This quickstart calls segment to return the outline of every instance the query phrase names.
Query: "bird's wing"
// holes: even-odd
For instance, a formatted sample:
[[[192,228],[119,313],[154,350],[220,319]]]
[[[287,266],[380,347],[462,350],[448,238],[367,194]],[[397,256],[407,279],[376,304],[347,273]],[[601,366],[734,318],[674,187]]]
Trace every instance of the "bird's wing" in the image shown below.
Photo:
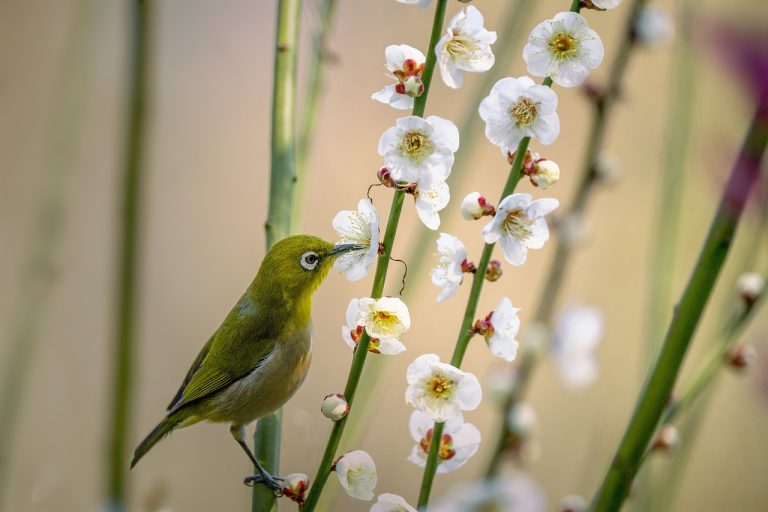
[[[207,355],[213,342],[214,336],[211,337],[200,352],[192,364],[187,373],[182,384],[173,399],[167,407],[168,412],[181,400],[185,390]]]
[[[260,317],[252,305],[243,306],[244,296],[204,347],[190,369],[182,385],[168,410],[169,415],[192,402],[214,394],[246,376],[259,367],[273,351],[276,334],[269,322]]]

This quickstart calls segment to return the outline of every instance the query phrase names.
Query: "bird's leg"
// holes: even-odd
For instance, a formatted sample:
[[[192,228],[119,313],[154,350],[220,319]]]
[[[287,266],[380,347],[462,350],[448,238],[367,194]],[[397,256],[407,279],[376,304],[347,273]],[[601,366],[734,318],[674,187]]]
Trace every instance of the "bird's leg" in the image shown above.
[[[281,483],[283,479],[279,477],[274,477],[267,472],[261,465],[246,443],[245,440],[245,427],[242,425],[231,425],[230,430],[233,437],[246,453],[256,469],[257,474],[249,476],[244,479],[244,483],[247,485],[262,483],[274,492],[278,496],[282,495],[282,487]]]

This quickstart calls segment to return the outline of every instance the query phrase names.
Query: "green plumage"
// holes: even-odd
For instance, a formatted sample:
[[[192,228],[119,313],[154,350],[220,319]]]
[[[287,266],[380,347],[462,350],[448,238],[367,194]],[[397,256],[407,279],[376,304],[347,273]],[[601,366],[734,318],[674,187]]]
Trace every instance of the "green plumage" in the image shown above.
[[[287,238],[277,243],[266,255],[254,280],[214,334],[210,338],[191,366],[180,388],[168,407],[167,415],[137,448],[131,463],[131,468],[160,440],[173,430],[202,421],[231,423],[233,435],[246,424],[281,407],[302,383],[308,369],[311,352],[311,297],[329,271],[336,256],[359,247],[333,245],[314,236],[300,235]]]

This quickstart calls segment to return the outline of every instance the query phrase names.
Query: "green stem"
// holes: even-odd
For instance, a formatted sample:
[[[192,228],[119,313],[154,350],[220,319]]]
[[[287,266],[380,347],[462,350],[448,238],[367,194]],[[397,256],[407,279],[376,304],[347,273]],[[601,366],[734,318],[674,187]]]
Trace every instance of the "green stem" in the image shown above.
[[[49,147],[45,148],[42,198],[36,216],[32,241],[20,273],[20,285],[18,291],[18,313],[13,314],[6,338],[7,345],[0,366],[0,511],[6,506],[6,489],[20,408],[25,396],[31,366],[40,341],[40,329],[47,312],[52,290],[57,282],[61,271],[58,267],[58,252],[66,224],[66,202],[71,176],[76,166],[76,149],[82,133],[81,126],[85,116],[91,69],[88,59],[93,43],[92,38],[98,11],[92,0],[82,0],[74,6],[73,17],[57,79],[57,99],[52,117]]]
[[[608,115],[620,92],[621,84],[631,53],[636,41],[633,35],[633,21],[648,0],[634,0],[625,27],[621,45],[609,71],[609,77],[605,89],[594,101],[591,124],[579,180],[571,200],[569,209],[563,218],[577,218],[583,214],[592,191],[598,181],[597,164],[599,153],[603,146],[607,127]],[[492,454],[486,474],[489,478],[495,476],[501,468],[506,447],[515,441],[513,432],[508,429],[504,420],[512,409],[524,400],[539,357],[536,347],[526,347],[520,357],[510,395],[505,402],[495,448]],[[547,326],[551,324],[557,300],[563,286],[570,261],[573,247],[571,241],[558,237],[555,243],[555,253],[550,265],[535,312],[532,323]],[[578,2],[574,2],[571,9],[578,13]]]
[[[482,83],[477,88],[464,113],[459,130],[462,137],[460,148],[456,153],[452,172],[448,179],[452,190],[460,189],[462,180],[472,174],[467,172],[471,167],[470,163],[475,152],[477,141],[486,139],[482,136],[481,119],[477,113],[477,107],[493,84],[505,73],[513,57],[517,57],[519,48],[517,42],[533,5],[533,0],[513,0],[507,8],[507,13],[497,32],[504,35],[506,44],[496,43],[495,48],[496,61],[493,68],[483,75]],[[419,282],[421,273],[425,271],[431,254],[430,247],[435,243],[433,238],[417,231],[406,246],[411,247],[408,255],[404,260],[408,262],[408,277],[410,282]],[[360,391],[356,414],[360,417],[367,417],[366,409],[375,407],[376,402],[375,395],[382,390],[376,386],[383,366],[377,365],[366,373],[367,382]],[[365,430],[365,423],[352,421],[346,431],[345,442],[353,444]],[[418,293],[421,288],[409,286],[403,291],[403,299],[407,302],[414,292]],[[446,228],[449,219],[445,218],[440,229]]]
[[[334,459],[349,416],[349,414],[334,424],[314,480],[303,508],[303,512],[311,512],[315,508],[332,469]],[[405,195],[403,191],[395,191],[383,243],[384,251],[378,257],[377,265],[371,297],[379,299],[382,295],[387,273],[390,254],[393,246]],[[370,340],[368,334],[364,333],[354,353],[353,359],[344,392],[344,396],[351,409],[368,352]]]
[[[671,322],[659,355],[651,369],[632,416],[609,469],[599,489],[592,502],[591,509],[596,511],[619,510],[629,490],[642,458],[667,404],[679,370],[693,334],[727,255],[747,198],[759,174],[760,163],[768,140],[768,116],[759,110],[755,114],[741,150],[730,176],[698,260]]]
[[[295,116],[297,60],[302,0],[278,0],[275,47],[272,119],[270,191],[267,221],[265,225],[267,250],[280,240],[290,234],[292,205],[296,172],[295,162],[296,134]],[[281,424],[282,412],[278,411],[258,420],[254,434],[254,453],[268,472],[276,475],[279,471]],[[261,512],[276,509],[275,495],[265,485],[255,485],[252,494],[252,511]]]
[[[302,113],[296,153],[296,177],[294,191],[292,218],[292,233],[298,233],[301,226],[308,167],[309,156],[313,140],[317,114],[321,98],[325,91],[324,72],[326,66],[330,60],[327,43],[336,10],[336,0],[321,0],[318,5],[319,26],[313,38],[314,42],[312,52],[310,56],[310,67]]]
[[[474,274],[471,288],[464,315],[457,340],[451,360],[451,365],[459,368],[462,362],[470,340],[474,334],[472,326],[475,317],[480,296],[485,279],[485,275],[496,244],[485,244],[481,258]],[[418,502],[418,508],[425,508],[428,504],[432,485],[437,468],[438,456],[443,427],[443,423],[435,423],[421,486]],[[519,142],[510,171],[499,201],[513,193],[522,176],[522,169],[523,161],[530,142],[530,137],[525,137]]]
[[[405,195],[401,190],[394,193],[383,241],[384,250],[378,257],[371,298],[380,298],[383,293],[387,271]],[[331,471],[334,458],[350,415],[347,416],[334,424],[315,478],[303,507],[303,512],[312,512],[316,507]],[[436,62],[434,49],[440,38],[448,0],[438,0],[435,11],[429,45],[422,80],[424,90],[421,96],[415,99],[412,115],[423,117]],[[355,351],[344,394],[351,409],[367,356],[370,338],[364,333]]]
[[[138,255],[140,251],[139,233],[145,140],[145,119],[148,77],[148,62],[150,39],[151,7],[149,0],[135,0],[132,4],[131,83],[126,152],[123,173],[122,224],[121,229],[117,317],[115,337],[114,371],[109,458],[108,499],[113,510],[123,510],[125,506],[127,459],[127,434],[131,407],[134,370]]]

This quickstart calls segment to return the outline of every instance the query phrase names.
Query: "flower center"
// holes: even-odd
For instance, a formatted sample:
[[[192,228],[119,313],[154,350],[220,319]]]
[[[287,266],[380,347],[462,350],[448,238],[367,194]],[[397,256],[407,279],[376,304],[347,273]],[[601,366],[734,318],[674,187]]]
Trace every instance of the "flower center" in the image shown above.
[[[394,337],[397,329],[396,329],[400,322],[397,315],[388,311],[376,310],[378,311],[373,312],[371,320],[378,326],[380,331],[387,337]]]
[[[434,150],[433,144],[429,137],[417,131],[413,131],[405,133],[398,146],[402,154],[418,165],[426,159]]]
[[[553,54],[556,60],[567,60],[573,58],[577,52],[577,41],[570,35],[566,33],[557,33],[549,40],[549,47]]]
[[[502,230],[518,240],[524,240],[531,236],[533,220],[526,216],[524,210],[521,208],[516,208],[508,212],[502,224]]]
[[[441,460],[437,462],[448,460],[454,457],[456,453],[452,446],[452,437],[448,434],[444,434],[441,439],[438,455]],[[430,446],[433,435],[433,429],[429,429],[427,432],[425,438],[420,439],[420,446],[425,453],[429,453]]]
[[[477,45],[473,39],[462,35],[456,30],[454,30],[453,36],[444,46],[443,52],[447,53],[450,59],[454,61],[459,60],[469,60],[478,50]]]
[[[434,398],[445,399],[449,399],[452,395],[452,389],[455,383],[454,381],[441,374],[437,374],[432,376],[427,383],[427,388]]]
[[[518,128],[530,126],[535,121],[537,114],[537,104],[528,98],[521,98],[516,104],[511,107],[510,112],[511,116],[514,118],[515,126]]]

